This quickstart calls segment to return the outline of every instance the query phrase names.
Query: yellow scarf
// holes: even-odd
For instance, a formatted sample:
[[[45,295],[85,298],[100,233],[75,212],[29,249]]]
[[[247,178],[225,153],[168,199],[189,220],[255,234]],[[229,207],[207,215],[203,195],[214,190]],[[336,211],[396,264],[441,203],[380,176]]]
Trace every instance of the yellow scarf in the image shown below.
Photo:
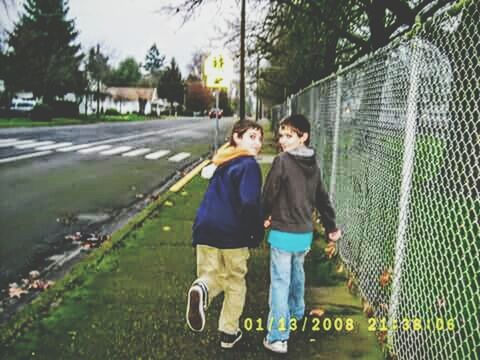
[[[250,152],[244,149],[240,149],[236,147],[230,146],[227,147],[223,149],[219,149],[217,153],[214,156],[212,160],[213,163],[218,166],[236,158],[244,156],[254,156]]]

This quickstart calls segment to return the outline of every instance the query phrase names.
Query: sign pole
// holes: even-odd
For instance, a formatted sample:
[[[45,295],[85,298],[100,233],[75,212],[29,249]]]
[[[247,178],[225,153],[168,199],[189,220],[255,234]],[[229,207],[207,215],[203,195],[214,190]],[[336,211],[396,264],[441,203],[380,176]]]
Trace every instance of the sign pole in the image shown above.
[[[216,152],[218,148],[218,143],[219,125],[219,90],[217,90],[216,93],[216,112],[215,110],[216,116],[215,132],[214,147],[214,151]]]

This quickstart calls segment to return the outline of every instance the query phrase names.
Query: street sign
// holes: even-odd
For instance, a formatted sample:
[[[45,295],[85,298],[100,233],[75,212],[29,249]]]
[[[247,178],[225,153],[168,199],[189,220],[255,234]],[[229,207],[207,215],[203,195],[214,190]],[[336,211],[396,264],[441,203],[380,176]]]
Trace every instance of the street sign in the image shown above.
[[[228,88],[230,83],[233,72],[233,64],[226,54],[222,52],[215,52],[208,56],[204,64],[204,73],[206,80],[206,86],[212,88]]]

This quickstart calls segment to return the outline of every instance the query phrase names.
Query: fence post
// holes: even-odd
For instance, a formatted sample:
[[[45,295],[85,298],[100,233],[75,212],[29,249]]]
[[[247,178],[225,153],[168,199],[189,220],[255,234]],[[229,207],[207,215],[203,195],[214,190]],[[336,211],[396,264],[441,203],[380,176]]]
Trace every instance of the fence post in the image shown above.
[[[416,133],[417,105],[419,69],[420,64],[422,60],[419,47],[420,45],[418,39],[414,38],[412,42],[412,55],[410,79],[410,85],[407,100],[407,108],[405,129],[404,148],[403,163],[401,177],[401,182],[399,206],[399,223],[397,231],[396,239],[392,287],[392,292],[390,300],[389,312],[388,316],[390,325],[393,320],[399,320],[398,315],[399,299],[401,287],[401,280],[406,244],[406,232],[408,224],[409,205],[411,190],[414,161],[414,153]],[[388,336],[389,345],[393,347],[393,338],[396,332],[389,329]]]
[[[336,168],[338,148],[339,126],[340,121],[341,117],[341,101],[342,83],[342,79],[340,75],[337,75],[336,82],[336,103],[335,116],[334,135],[332,149],[332,164],[330,182],[329,194],[333,205],[335,205],[335,198],[336,176]]]

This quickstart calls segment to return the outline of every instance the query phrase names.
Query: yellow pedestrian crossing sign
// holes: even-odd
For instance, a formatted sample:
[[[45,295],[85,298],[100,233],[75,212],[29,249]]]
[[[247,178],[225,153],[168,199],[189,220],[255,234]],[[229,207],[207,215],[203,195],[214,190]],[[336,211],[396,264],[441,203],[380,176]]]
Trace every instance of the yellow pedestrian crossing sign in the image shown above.
[[[206,86],[212,88],[228,88],[233,74],[233,64],[226,54],[222,52],[215,52],[208,56],[204,64],[204,73],[206,80]]]

